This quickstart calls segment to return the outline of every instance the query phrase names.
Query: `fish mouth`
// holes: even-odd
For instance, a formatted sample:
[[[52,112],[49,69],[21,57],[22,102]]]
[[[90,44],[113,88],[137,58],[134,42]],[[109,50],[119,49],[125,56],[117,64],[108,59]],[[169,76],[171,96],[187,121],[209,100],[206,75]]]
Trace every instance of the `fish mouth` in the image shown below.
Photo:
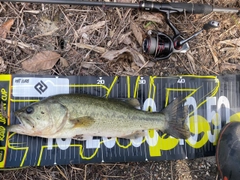
[[[14,113],[14,114],[20,123],[20,124],[17,125],[25,126],[22,119],[19,117],[19,113],[17,112]]]
[[[34,128],[34,124],[33,123],[28,117],[21,115],[19,114],[21,113],[16,112],[15,115],[19,121],[21,123],[17,125],[23,126],[27,126],[25,125],[27,124]]]

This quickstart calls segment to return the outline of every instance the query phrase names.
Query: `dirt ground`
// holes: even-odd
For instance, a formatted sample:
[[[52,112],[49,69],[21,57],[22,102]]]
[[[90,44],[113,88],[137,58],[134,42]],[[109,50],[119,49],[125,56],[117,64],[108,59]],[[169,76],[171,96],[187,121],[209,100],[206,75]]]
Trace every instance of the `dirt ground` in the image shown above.
[[[60,75],[127,76],[147,75],[166,76],[184,74],[212,75],[231,74],[240,73],[240,20],[239,15],[235,14],[212,13],[207,15],[171,14],[171,21],[180,31],[183,37],[188,37],[202,28],[204,24],[211,20],[220,21],[220,27],[200,34],[196,38],[189,42],[190,50],[186,53],[175,53],[167,60],[153,62],[153,57],[142,52],[142,41],[149,29],[160,31],[172,36],[173,32],[165,22],[163,14],[139,11],[135,9],[81,6],[20,3],[2,3],[0,5],[0,37],[0,73],[25,73]],[[76,165],[43,167],[28,167],[23,169],[0,171],[0,179],[98,179],[198,179],[217,179],[218,176],[214,157],[189,160],[135,163],[101,164]],[[179,2],[205,3],[223,7],[240,7],[239,0],[180,0]],[[49,62],[40,62],[36,55],[42,51],[57,52],[56,59],[51,53]],[[13,20],[9,30],[3,24],[9,20]],[[118,2],[136,2],[128,0],[119,0]],[[7,32],[5,37],[2,32]],[[30,61],[26,66],[25,61]]]
[[[125,163],[107,164],[98,164],[76,165],[61,166],[41,167],[28,167],[23,169],[15,170],[4,171],[0,174],[0,178],[5,180],[14,179],[44,180],[48,179],[55,180],[66,180],[70,179],[83,180],[111,180],[120,179],[135,180],[139,179],[143,180],[147,179],[154,180],[190,180],[194,179],[205,180],[214,180],[218,177],[216,169],[215,161],[214,157],[210,157],[206,158],[203,158],[191,160],[166,161],[158,162]]]

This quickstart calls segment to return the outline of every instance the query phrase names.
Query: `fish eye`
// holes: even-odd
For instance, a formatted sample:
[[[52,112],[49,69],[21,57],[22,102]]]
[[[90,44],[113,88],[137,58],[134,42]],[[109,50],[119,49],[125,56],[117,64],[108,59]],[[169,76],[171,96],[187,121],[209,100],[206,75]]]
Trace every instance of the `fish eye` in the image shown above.
[[[33,107],[29,107],[26,109],[26,113],[29,114],[33,113],[34,109]]]

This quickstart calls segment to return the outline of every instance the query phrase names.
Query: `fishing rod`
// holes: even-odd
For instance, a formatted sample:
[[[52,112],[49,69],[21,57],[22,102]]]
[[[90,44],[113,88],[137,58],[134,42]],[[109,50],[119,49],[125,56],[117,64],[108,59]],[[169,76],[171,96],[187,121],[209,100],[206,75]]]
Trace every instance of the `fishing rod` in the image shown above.
[[[148,1],[141,1],[138,3],[123,3],[113,2],[95,1],[91,1],[71,0],[0,0],[3,2],[18,2],[35,3],[54,4],[58,4],[79,5],[93,6],[112,7],[118,7],[133,8],[148,11],[162,12],[169,11],[169,13],[180,12],[184,12],[196,14],[207,14],[213,12],[235,13],[237,13],[240,11],[236,8],[232,8],[214,7],[212,5],[193,3],[164,3]]]
[[[121,3],[115,2],[93,1],[69,0],[0,0],[3,2],[20,2],[33,3],[56,4],[81,5],[91,6],[112,7],[117,7],[137,9],[141,11],[160,12],[166,14],[166,22],[170,27],[174,33],[173,38],[164,33],[151,30],[147,32],[148,36],[143,41],[142,47],[144,53],[154,56],[154,60],[162,60],[167,59],[174,53],[184,53],[188,51],[189,47],[188,42],[199,34],[204,30],[208,30],[210,29],[219,27],[219,22],[215,21],[211,21],[204,25],[202,29],[188,38],[184,39],[178,29],[171,23],[170,18],[170,14],[175,13],[203,14],[208,14],[212,12],[223,13],[235,13],[240,14],[240,10],[237,8],[233,8],[215,7],[211,5],[206,4],[192,3],[164,3],[148,1],[141,1],[138,3]]]

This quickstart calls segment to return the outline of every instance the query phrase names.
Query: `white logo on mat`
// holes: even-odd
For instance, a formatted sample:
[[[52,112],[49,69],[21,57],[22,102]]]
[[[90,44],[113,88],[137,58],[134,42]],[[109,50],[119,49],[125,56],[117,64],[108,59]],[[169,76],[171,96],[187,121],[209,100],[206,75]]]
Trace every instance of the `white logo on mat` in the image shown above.
[[[67,78],[49,78],[27,77],[29,78],[23,77],[15,77],[13,80],[13,96],[16,97],[45,97],[57,94],[68,94],[69,92],[69,79]]]

